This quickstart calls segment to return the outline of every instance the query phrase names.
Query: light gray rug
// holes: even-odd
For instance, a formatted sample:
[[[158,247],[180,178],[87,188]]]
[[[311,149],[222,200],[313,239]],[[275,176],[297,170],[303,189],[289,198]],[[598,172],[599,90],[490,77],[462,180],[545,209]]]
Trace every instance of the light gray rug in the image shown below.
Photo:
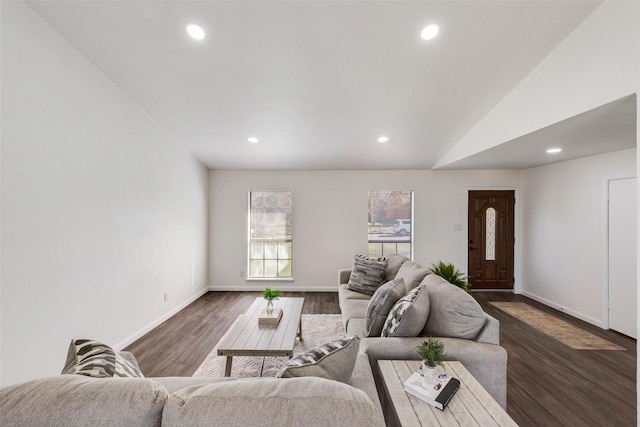
[[[338,314],[302,314],[302,331],[303,341],[297,341],[293,351],[295,355],[334,339],[346,336],[342,321],[342,316]],[[236,378],[251,377],[275,377],[280,368],[288,359],[287,357],[233,357],[231,376]],[[226,357],[218,356],[215,347],[192,376],[217,377],[223,377]]]

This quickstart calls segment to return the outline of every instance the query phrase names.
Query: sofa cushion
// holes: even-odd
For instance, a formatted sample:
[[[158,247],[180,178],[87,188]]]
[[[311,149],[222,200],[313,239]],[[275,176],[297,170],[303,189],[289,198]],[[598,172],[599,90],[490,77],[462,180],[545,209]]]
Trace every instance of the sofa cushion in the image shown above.
[[[361,255],[355,255],[351,275],[348,282],[348,289],[369,295],[373,295],[375,291],[384,281],[386,262],[384,258],[376,259],[371,259]]]
[[[364,337],[365,329],[365,319],[359,318],[352,318],[349,322],[345,330],[347,336],[351,336],[356,335]]]
[[[285,363],[277,374],[275,378],[286,378],[311,376],[330,379],[346,383],[348,383],[352,374],[359,348],[360,339],[357,335],[352,337],[337,339],[309,350],[290,359]]]
[[[370,300],[352,299],[340,300],[340,307],[342,314],[343,325],[347,328],[349,324],[352,319],[364,319],[366,315],[366,311]]]
[[[173,394],[165,406],[161,424],[168,427],[197,426],[261,426],[265,427],[298,426],[384,426],[380,408],[374,404],[366,393],[349,385],[321,378],[306,377],[279,379],[266,378],[256,379],[245,379],[215,384],[185,388]]]
[[[68,349],[67,359],[61,374],[75,374],[88,376],[96,378],[127,377],[144,377],[141,371],[133,364],[117,353],[110,347],[98,341],[85,339],[72,339]]]
[[[150,377],[149,379],[160,384],[166,389],[169,394],[171,394],[181,389],[192,386],[231,381],[236,379],[229,377],[205,377],[199,376],[197,377]]]
[[[412,261],[405,261],[402,265],[398,271],[396,278],[403,278],[407,292],[417,287],[422,281],[431,271],[425,268],[418,264]]]
[[[429,315],[429,296],[425,286],[418,286],[410,291],[404,296],[398,300],[389,313],[382,330],[381,336],[386,337],[417,337],[422,330]]]
[[[371,297],[371,295],[366,294],[359,292],[353,291],[349,289],[347,284],[339,284],[339,295],[340,299],[359,299],[368,301]]]
[[[427,336],[448,337],[474,339],[483,327],[486,320],[484,312],[478,302],[468,293],[437,275],[428,275],[421,286],[425,286],[429,294],[430,308],[430,313],[421,335]]]
[[[388,282],[378,288],[372,297],[367,308],[365,320],[365,337],[374,336],[380,336],[385,322],[390,311],[398,300],[406,294],[403,278],[399,278]]]
[[[161,425],[163,408],[169,397],[165,387],[151,380],[142,378],[124,378],[100,379],[77,375],[61,375],[54,377],[48,377],[6,387],[0,389],[0,425],[9,426],[107,426],[157,426]]]
[[[387,263],[385,269],[385,280],[388,281],[395,279],[400,268],[406,261],[410,259],[402,255],[397,254],[393,254],[385,258]]]

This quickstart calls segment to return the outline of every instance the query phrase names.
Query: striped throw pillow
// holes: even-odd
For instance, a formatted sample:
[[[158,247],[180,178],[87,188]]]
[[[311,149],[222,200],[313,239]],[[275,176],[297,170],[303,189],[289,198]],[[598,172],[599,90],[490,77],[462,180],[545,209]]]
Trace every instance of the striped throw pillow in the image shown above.
[[[351,377],[355,364],[358,353],[360,340],[358,336],[353,336],[334,340],[309,350],[290,359],[282,367],[276,376],[278,378],[284,378],[313,376],[348,383]]]
[[[110,347],[97,341],[84,339],[72,339],[69,347],[66,364],[61,374],[75,374],[98,378],[123,377],[144,377],[141,371],[133,364],[129,362],[122,357]]]
[[[347,285],[347,289],[362,293],[369,295],[373,295],[379,286],[384,282],[385,276],[386,261],[384,258],[372,259],[366,257],[362,255],[356,255],[354,258],[354,263],[352,269],[350,278]]]

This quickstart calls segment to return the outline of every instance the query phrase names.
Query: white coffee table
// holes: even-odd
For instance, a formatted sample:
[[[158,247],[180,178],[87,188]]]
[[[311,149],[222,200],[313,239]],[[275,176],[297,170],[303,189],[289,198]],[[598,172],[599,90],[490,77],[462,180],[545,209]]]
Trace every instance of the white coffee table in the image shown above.
[[[293,351],[297,337],[302,340],[301,316],[304,298],[280,298],[274,302],[274,309],[282,308],[283,314],[280,322],[276,325],[258,325],[258,317],[266,307],[266,300],[258,297],[243,316],[242,314],[217,345],[217,356],[226,356],[225,376],[231,376],[232,360],[234,356],[282,356],[293,357]]]

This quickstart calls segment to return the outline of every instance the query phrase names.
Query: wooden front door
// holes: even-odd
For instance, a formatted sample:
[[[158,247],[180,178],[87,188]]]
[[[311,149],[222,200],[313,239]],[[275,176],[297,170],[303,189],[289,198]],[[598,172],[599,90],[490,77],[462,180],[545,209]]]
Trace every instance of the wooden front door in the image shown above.
[[[469,191],[468,218],[468,266],[469,282],[473,289],[513,289],[514,277],[514,215],[515,193],[512,189],[508,191]]]

